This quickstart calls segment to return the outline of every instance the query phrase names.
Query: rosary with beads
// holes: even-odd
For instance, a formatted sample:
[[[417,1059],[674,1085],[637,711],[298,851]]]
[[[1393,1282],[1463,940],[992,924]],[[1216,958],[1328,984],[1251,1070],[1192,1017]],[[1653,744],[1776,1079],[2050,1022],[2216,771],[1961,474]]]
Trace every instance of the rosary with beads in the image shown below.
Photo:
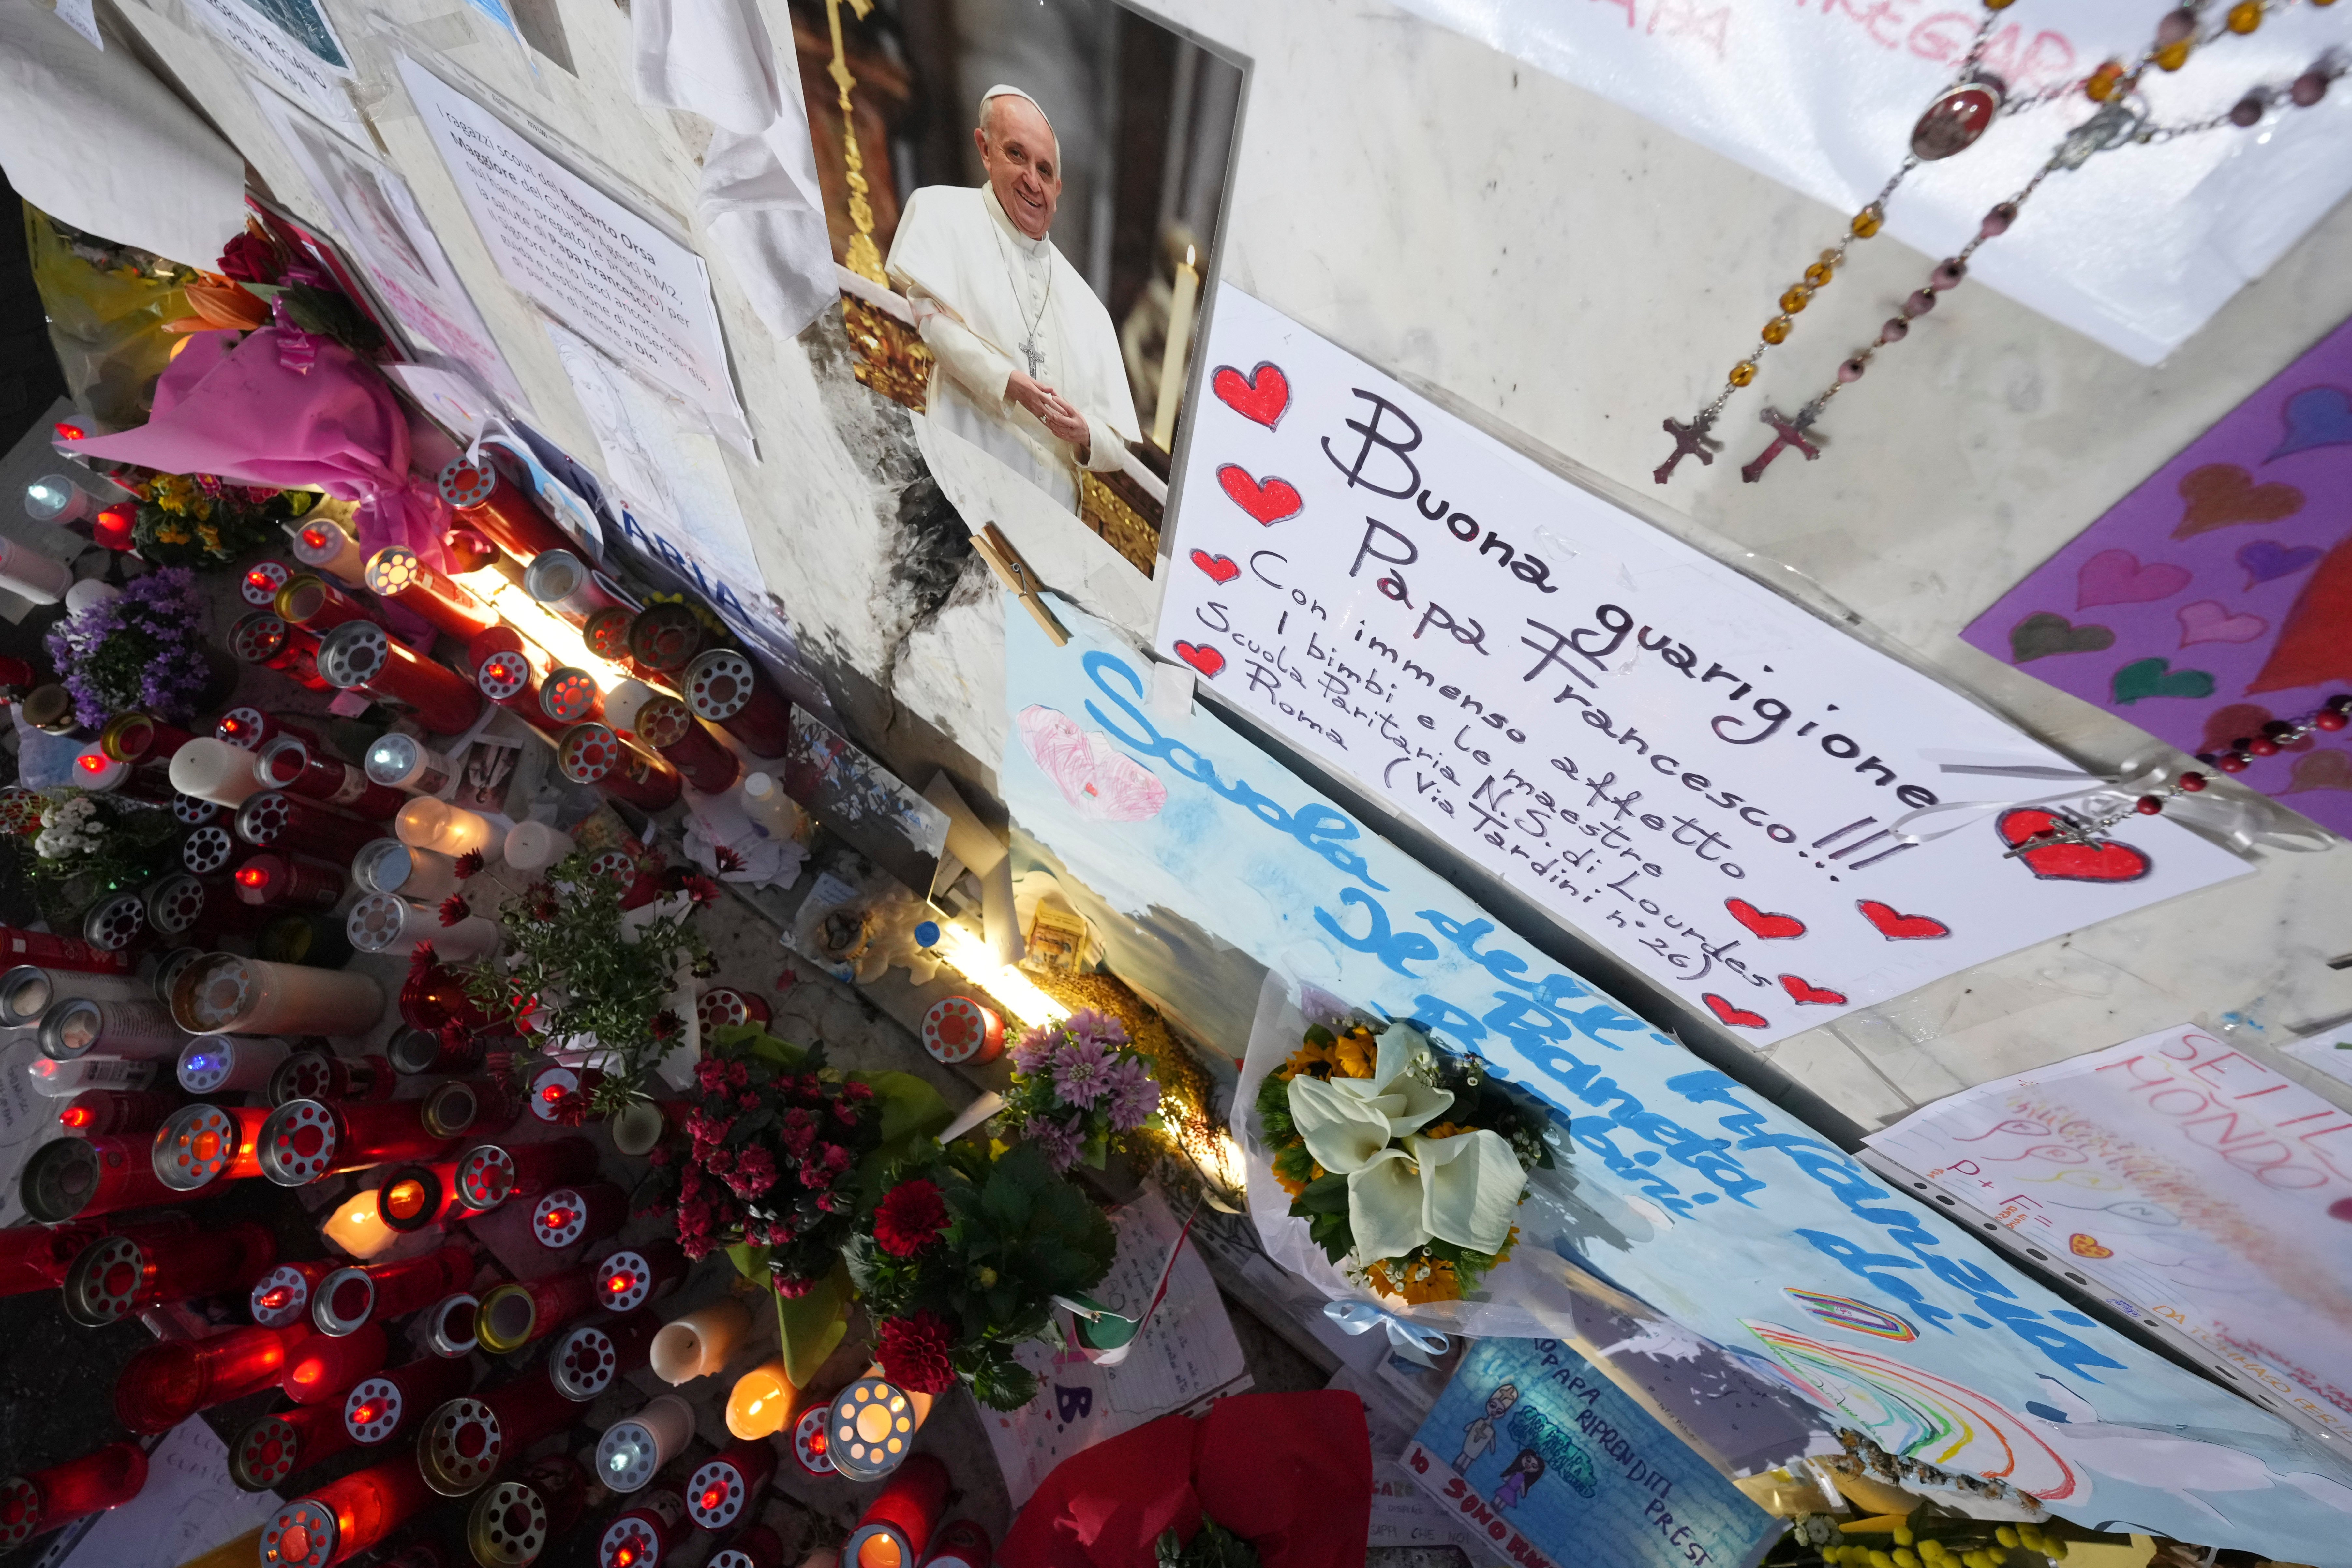
[[[1756,348],[1732,367],[1720,392],[1687,423],[1668,416],[1662,426],[1675,440],[1675,450],[1653,473],[1656,483],[1666,484],[1685,456],[1710,465],[1722,444],[1710,432],[1728,399],[1755,380],[1762,356],[1790,335],[1796,316],[1835,277],[1853,242],[1873,237],[1884,226],[1886,204],[1918,163],[1941,161],[1970,148],[1996,121],[2081,92],[2100,108],[2060,140],[2047,161],[2021,189],[1991,208],[1961,252],[1938,263],[1872,341],[1842,363],[1831,382],[1791,416],[1769,405],[1758,416],[1775,432],[1769,444],[1739,471],[1744,481],[1754,483],[1782,451],[1794,447],[1810,461],[1820,457],[1823,440],[1811,429],[1834,396],[1863,376],[1879,350],[1903,341],[1912,321],[1935,309],[1938,296],[1958,286],[1977,248],[2009,230],[2035,190],[2053,173],[2079,169],[2096,153],[2131,145],[2151,145],[2228,125],[2242,129],[2260,124],[2279,103],[2305,108],[2319,102],[2347,63],[2332,49],[2286,85],[2256,85],[2225,113],[2178,125],[2158,126],[2131,100],[2147,70],[2177,71],[2203,46],[2257,30],[2264,16],[2294,0],[2235,0],[2210,29],[2202,17],[2211,0],[2189,0],[2161,18],[2151,46],[2132,65],[2110,58],[2081,82],[2019,97],[1979,64],[1997,18],[2014,0],[1981,0],[1987,14],[1954,81],[1935,97],[1912,130],[1909,153],[1871,202],[1852,217],[1847,233],[1779,298],[1780,311],[1765,323]]]

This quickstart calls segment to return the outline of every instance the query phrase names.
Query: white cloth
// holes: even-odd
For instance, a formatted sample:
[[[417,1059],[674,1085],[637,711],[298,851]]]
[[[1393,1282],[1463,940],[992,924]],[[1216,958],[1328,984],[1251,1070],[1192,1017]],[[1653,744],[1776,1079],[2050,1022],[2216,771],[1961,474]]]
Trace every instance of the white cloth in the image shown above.
[[[213,268],[226,241],[245,229],[244,158],[141,63],[128,47],[96,49],[57,16],[26,0],[0,0],[0,163],[18,196],[74,227],[199,268]]]
[[[993,456],[1072,510],[1076,510],[1076,454],[1030,413],[1003,396],[1012,373],[1019,368],[1052,388],[1087,419],[1089,441],[1084,467],[1097,472],[1118,469],[1128,446],[1141,437],[1115,331],[1106,308],[1049,237],[1031,240],[1012,223],[991,188],[929,186],[916,191],[904,207],[887,266],[889,278],[909,297],[921,335],[938,360],[928,391],[929,416]],[[1034,366],[1021,349],[1034,342]]]
[[[701,113],[718,127],[704,157],[698,205],[702,224],[765,325],[779,336],[794,336],[837,298],[838,290],[798,69],[778,72],[771,38],[755,0],[636,0],[631,11],[635,74],[642,101]]]

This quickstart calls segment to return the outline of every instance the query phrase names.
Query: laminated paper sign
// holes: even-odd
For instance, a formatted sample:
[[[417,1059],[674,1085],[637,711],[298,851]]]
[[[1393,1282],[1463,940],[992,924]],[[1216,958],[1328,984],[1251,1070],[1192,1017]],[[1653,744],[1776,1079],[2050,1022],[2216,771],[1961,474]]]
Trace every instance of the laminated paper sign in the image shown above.
[[[725,344],[702,259],[544,153],[492,113],[404,55],[400,73],[491,256],[507,280],[551,315],[698,411],[720,437],[748,453],[751,431],[732,384]]]
[[[1008,741],[997,777],[1014,821],[1046,845],[1062,867],[1154,937],[1194,928],[1352,1004],[1412,1020],[1569,1113],[1564,1165],[1578,1215],[1554,1247],[1525,1242],[1510,1264],[1566,1280],[1577,1262],[1894,1453],[2006,1482],[2074,1521],[2248,1549],[2293,1563],[2337,1563],[2352,1521],[2352,1466],[2271,1412],[2122,1338],[2011,1267],[1959,1226],[1625,1011],[1616,1000],[1503,931],[1481,907],[1212,716],[1154,705],[1150,660],[1112,639],[1102,624],[1064,608],[1073,641],[1055,648],[1023,609],[1007,603]]]
[[[2179,1027],[1956,1094],[1867,1139],[1871,1146],[2053,1257],[2063,1269],[2088,1277],[2119,1311],[2168,1325],[2338,1437],[2352,1441],[2352,1114],[2195,1027]]]
[[[1541,1568],[1606,1563],[1616,1568],[1748,1568],[1784,1529],[1569,1346],[1553,1340],[1484,1339],[1476,1342],[1402,1456],[1402,1466],[1471,1535],[1481,1537],[1504,1561]]]
[[[2053,822],[2043,810],[2005,811],[1929,844],[1906,843],[1895,820],[1946,797],[1981,798],[1988,781],[1941,773],[1936,755],[1968,750],[2064,770],[2071,765],[1933,679],[1880,655],[1759,585],[1536,465],[1244,293],[1223,288],[1206,352],[1211,394],[1190,447],[1173,569],[1157,636],[1161,652],[1192,665],[1225,700],[1335,769],[1745,1039],[1767,1043],[2027,945],[2245,873],[2239,859],[2162,819],[2137,819],[2099,846],[2010,850]]]

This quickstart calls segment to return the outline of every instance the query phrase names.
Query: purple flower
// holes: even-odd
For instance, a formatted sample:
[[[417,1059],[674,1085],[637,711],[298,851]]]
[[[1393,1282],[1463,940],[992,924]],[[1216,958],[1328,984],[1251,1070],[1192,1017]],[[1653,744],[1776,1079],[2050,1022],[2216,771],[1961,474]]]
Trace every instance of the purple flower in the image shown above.
[[[1114,1130],[1122,1132],[1133,1131],[1157,1111],[1161,1097],[1160,1089],[1139,1057],[1128,1056],[1114,1063],[1106,1079],[1102,1096]]]
[[[121,591],[51,628],[45,647],[74,703],[78,720],[97,728],[119,712],[140,709],[176,722],[188,719],[210,676],[201,650],[206,607],[188,569],[169,567],[131,581]]]
[[[1023,1125],[1023,1137],[1038,1147],[1057,1173],[1066,1173],[1077,1159],[1081,1143],[1074,1126],[1066,1127],[1044,1118],[1032,1116]]]
[[[1059,1032],[1050,1026],[1040,1026],[1028,1030],[1013,1047],[1011,1055],[1015,1070],[1027,1074],[1036,1073],[1045,1068],[1061,1037]]]
[[[1091,1108],[1104,1091],[1113,1058],[1102,1043],[1075,1036],[1057,1047],[1052,1058],[1055,1093],[1066,1104],[1080,1109]]]
[[[1069,1033],[1080,1039],[1108,1048],[1121,1047],[1128,1043],[1129,1037],[1124,1026],[1118,1018],[1088,1007],[1073,1014],[1066,1026]]]

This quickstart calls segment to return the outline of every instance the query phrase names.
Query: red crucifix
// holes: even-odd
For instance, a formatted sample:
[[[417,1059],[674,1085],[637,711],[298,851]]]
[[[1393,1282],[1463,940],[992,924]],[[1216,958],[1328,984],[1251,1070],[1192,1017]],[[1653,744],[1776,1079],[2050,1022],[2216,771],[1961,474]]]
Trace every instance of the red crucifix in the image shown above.
[[[1802,411],[1793,418],[1783,415],[1776,408],[1767,407],[1759,417],[1774,429],[1777,435],[1771,444],[1751,462],[1743,466],[1740,471],[1743,481],[1752,483],[1759,480],[1766,468],[1786,448],[1793,447],[1801,452],[1808,461],[1817,459],[1821,449],[1818,443],[1806,439],[1804,433],[1811,422],[1812,415],[1810,410]]]
[[[1664,420],[1662,427],[1675,438],[1675,450],[1654,473],[1654,481],[1662,485],[1668,482],[1675,468],[1685,457],[1696,455],[1704,465],[1712,465],[1713,448],[1721,445],[1709,439],[1707,434],[1713,420],[1712,414],[1703,413],[1686,426],[1670,417]]]

